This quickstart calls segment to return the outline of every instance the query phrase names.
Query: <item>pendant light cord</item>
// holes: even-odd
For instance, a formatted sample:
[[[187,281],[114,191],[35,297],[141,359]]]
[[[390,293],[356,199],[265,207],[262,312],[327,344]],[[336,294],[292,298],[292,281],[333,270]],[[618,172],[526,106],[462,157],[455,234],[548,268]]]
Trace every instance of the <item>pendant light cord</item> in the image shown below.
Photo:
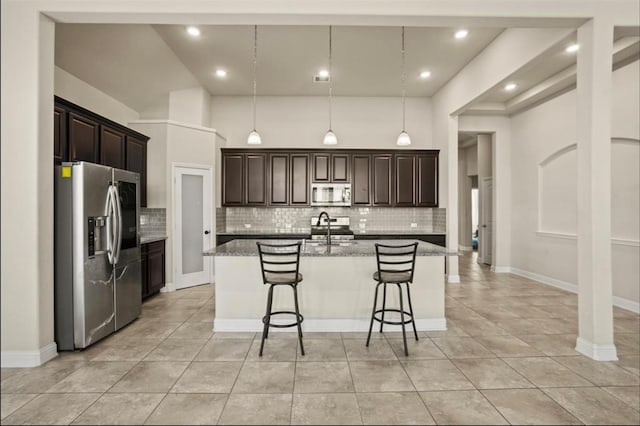
[[[256,104],[257,82],[256,76],[257,72],[257,25],[254,25],[254,49],[253,72],[253,130],[256,131]]]
[[[402,30],[402,48],[401,52],[402,56],[402,109],[402,121],[403,119],[402,127],[402,131],[405,132],[405,28],[403,25]]]
[[[332,26],[329,26],[329,130],[332,130],[332,83],[333,79],[332,68]]]

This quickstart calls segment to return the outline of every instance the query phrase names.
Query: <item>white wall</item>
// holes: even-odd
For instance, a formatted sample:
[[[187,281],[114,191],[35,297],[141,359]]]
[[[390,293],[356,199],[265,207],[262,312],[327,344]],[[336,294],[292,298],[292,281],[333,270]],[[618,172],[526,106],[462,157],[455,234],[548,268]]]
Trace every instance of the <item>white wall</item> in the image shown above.
[[[210,114],[211,95],[202,87],[172,91],[169,95],[169,120],[201,126],[209,127],[211,115]]]
[[[128,122],[139,118],[140,116],[138,112],[69,73],[59,67],[55,67],[54,78],[54,93],[58,96],[70,101],[107,118],[126,126]]]
[[[285,97],[263,96],[257,98],[256,127],[262,138],[264,148],[280,147],[299,148],[323,148],[322,141],[328,127],[328,99],[324,97]],[[338,138],[337,148],[380,148],[397,149],[396,140],[402,129],[402,111],[401,97],[333,97],[333,129]],[[211,106],[211,126],[227,138],[227,147],[246,147],[246,140],[252,128],[252,97],[219,97],[213,96]],[[419,149],[432,148],[431,100],[427,98],[406,98],[406,129],[412,139],[412,145],[408,148]]]
[[[576,211],[577,199],[576,186],[577,162],[575,149],[571,149],[576,139],[576,94],[574,90],[512,118],[511,122],[512,140],[512,267],[574,285],[577,281]],[[637,61],[613,72],[612,115],[612,135],[616,138],[628,138],[635,141],[621,141],[612,144],[612,183],[613,293],[615,297],[632,301],[637,308],[640,297],[639,245],[640,187],[638,172],[640,165],[640,88],[640,67]]]

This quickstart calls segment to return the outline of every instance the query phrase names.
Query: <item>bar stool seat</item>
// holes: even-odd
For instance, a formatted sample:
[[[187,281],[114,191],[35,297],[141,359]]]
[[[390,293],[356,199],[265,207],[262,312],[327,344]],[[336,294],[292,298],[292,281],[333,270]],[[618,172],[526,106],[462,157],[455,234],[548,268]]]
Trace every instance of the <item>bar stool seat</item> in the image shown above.
[[[383,324],[402,325],[402,330],[405,356],[408,356],[408,352],[405,325],[412,323],[415,339],[419,340],[415,323],[411,300],[410,288],[413,278],[418,242],[409,244],[399,245],[391,245],[375,244],[377,265],[378,269],[373,275],[373,279],[377,282],[368,335],[366,346],[369,346],[373,324],[374,320],[380,323],[380,332],[383,332]],[[396,285],[398,289],[399,301],[399,308],[386,308],[386,290],[388,284]],[[381,309],[377,309],[378,291],[381,284],[383,288],[383,300]],[[385,319],[385,313],[400,313],[400,321]],[[403,283],[406,287],[408,306],[408,312],[404,307],[402,289]]]
[[[265,342],[268,337],[270,327],[280,328],[297,327],[301,352],[301,356],[305,355],[302,337],[303,339],[301,325],[305,318],[300,313],[297,292],[298,284],[303,280],[303,276],[299,271],[299,265],[301,241],[290,244],[269,244],[257,242],[264,285],[269,285],[266,313],[262,319],[263,325],[264,323],[259,355],[262,356]],[[293,291],[295,310],[272,311],[274,287],[284,285],[291,287]],[[271,322],[272,317],[280,315],[291,315],[295,317],[295,321],[285,324],[276,324]]]
[[[274,273],[270,272],[265,272],[265,279],[267,284],[296,284],[303,281],[303,274],[298,273],[296,277],[295,273],[279,274]]]

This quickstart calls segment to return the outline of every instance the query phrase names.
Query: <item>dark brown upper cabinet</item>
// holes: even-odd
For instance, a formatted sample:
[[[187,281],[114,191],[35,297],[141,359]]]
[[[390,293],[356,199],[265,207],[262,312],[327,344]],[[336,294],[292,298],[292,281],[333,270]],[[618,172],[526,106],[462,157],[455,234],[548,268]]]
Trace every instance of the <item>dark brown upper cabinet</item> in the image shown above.
[[[70,161],[83,161],[99,163],[99,123],[91,119],[73,112],[69,112],[69,125],[68,129],[69,139],[69,157]]]
[[[322,153],[316,153],[312,154],[312,180],[314,183],[339,182],[348,183],[350,180],[349,170],[350,172],[350,154],[324,152]]]
[[[269,185],[270,189],[269,194],[269,205],[288,205],[289,201],[289,154],[269,154],[269,168],[270,174]]]
[[[240,154],[223,154],[222,163],[222,172],[223,198],[222,203],[226,206],[239,206],[244,204],[244,155],[239,153]]]
[[[267,154],[263,153],[248,153],[245,160],[246,168],[246,205],[252,205],[259,206],[267,204]]]
[[[375,206],[391,206],[393,203],[393,154],[374,154],[372,158],[372,204]]]
[[[438,178],[438,152],[416,155],[416,184],[417,188],[416,195],[416,205],[422,207],[437,207],[439,202],[438,197],[438,187],[439,183]]]
[[[361,206],[371,205],[371,198],[370,194],[371,184],[371,156],[367,154],[354,154],[352,158],[353,162],[352,172],[352,205],[363,205]]]
[[[415,155],[409,155],[395,154],[395,178],[395,206],[411,206],[415,205],[415,190],[416,186],[415,169]]]
[[[54,110],[54,162],[57,164],[67,160],[67,111],[64,109],[55,105]]]
[[[291,182],[290,186],[291,190],[291,205],[309,205],[309,193],[310,189],[309,174],[309,154],[290,154],[291,174],[290,172]]]
[[[317,182],[321,183],[330,181],[330,161],[331,155],[328,153],[316,153],[312,155],[313,161],[313,183]]]
[[[100,163],[104,165],[116,168],[123,169],[125,168],[125,134],[107,126],[101,125],[100,128]]]
[[[348,183],[350,180],[349,170],[350,156],[349,154],[331,154],[331,182],[339,182]]]
[[[141,207],[147,207],[147,143],[132,136],[126,136],[125,155],[126,160],[124,168],[129,171],[140,173],[140,203]]]

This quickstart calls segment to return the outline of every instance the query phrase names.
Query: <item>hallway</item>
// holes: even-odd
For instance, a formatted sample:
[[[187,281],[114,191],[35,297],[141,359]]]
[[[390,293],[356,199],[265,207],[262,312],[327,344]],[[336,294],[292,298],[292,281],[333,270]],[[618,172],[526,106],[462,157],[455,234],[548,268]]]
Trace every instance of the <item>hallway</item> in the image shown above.
[[[65,353],[41,367],[30,369],[2,369],[2,424],[46,423],[213,424],[437,424],[466,423],[495,424],[639,424],[640,416],[639,315],[615,308],[615,338],[620,360],[616,362],[595,362],[574,351],[577,328],[576,295],[509,274],[496,274],[477,264],[472,254],[460,257],[461,284],[447,284],[447,332],[420,332],[420,342],[411,341],[408,359],[402,355],[402,339],[398,332],[375,333],[370,348],[365,348],[365,333],[304,333],[306,357],[300,357],[295,333],[273,333],[266,345],[263,359],[257,357],[260,338],[253,333],[212,334],[211,327],[213,312],[213,286],[202,286],[159,295],[144,303],[142,317],[119,333],[83,352]]]

